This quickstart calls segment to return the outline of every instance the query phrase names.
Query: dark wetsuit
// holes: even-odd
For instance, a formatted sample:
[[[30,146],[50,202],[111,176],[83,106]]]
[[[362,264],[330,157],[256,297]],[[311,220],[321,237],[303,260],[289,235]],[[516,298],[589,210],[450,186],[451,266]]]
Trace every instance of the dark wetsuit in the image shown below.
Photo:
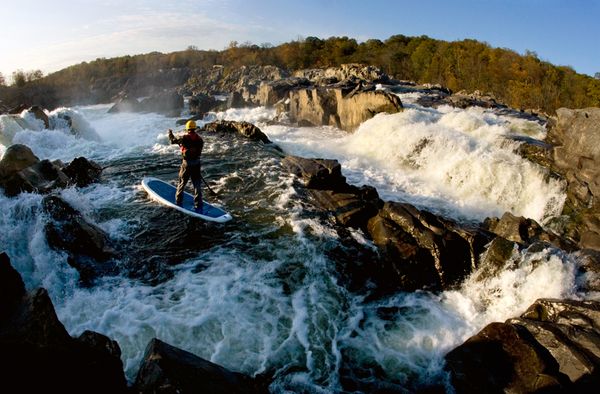
[[[194,130],[185,132],[187,133],[181,137],[176,137],[170,134],[169,139],[171,143],[180,145],[183,158],[179,173],[179,177],[176,194],[176,202],[179,206],[182,204],[184,188],[190,178],[194,188],[194,205],[197,211],[202,207],[202,200],[201,185],[202,185],[200,156],[203,148],[204,141]]]

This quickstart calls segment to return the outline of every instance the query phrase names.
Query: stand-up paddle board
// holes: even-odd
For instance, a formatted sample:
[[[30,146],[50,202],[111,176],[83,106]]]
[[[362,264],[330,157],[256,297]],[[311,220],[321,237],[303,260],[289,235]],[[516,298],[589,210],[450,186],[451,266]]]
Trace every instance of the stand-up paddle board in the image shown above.
[[[190,194],[184,191],[183,202],[179,207],[175,202],[176,187],[157,178],[147,177],[142,180],[142,185],[149,195],[155,200],[167,206],[180,211],[188,215],[210,221],[222,223],[233,219],[230,214],[218,207],[203,201],[202,210],[194,210],[194,197]]]

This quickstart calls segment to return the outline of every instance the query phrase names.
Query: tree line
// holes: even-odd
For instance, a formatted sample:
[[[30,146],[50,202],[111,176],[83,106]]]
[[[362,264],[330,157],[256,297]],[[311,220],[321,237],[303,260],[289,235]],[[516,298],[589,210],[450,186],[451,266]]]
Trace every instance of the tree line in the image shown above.
[[[86,92],[107,82],[121,79],[123,83],[133,76],[173,69],[189,68],[191,75],[196,70],[210,68],[215,65],[223,65],[226,71],[253,65],[273,65],[289,70],[338,66],[345,63],[359,63],[376,66],[394,78],[424,83],[440,84],[454,91],[479,91],[493,94],[497,99],[514,108],[535,109],[552,114],[558,107],[581,108],[600,105],[600,79],[576,73],[570,66],[557,66],[540,59],[535,52],[518,53],[508,48],[493,48],[489,44],[470,39],[451,42],[433,39],[426,36],[414,37],[395,35],[385,40],[372,39],[359,43],[355,39],[346,37],[332,37],[325,39],[310,37],[291,41],[275,46],[268,43],[257,45],[247,42],[240,44],[234,41],[221,51],[211,50],[199,50],[191,45],[185,50],[165,54],[157,52],[108,59],[102,58],[72,66],[43,77],[38,74],[21,73],[20,86],[3,87],[0,91],[0,97],[6,101],[7,92],[22,98],[41,90],[64,101],[77,92]]]

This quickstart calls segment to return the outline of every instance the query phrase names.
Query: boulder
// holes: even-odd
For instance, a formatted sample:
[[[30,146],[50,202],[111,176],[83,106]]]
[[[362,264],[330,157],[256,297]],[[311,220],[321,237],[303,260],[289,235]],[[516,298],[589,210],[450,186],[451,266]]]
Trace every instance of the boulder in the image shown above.
[[[10,275],[1,275],[2,289],[10,289],[12,296],[0,299],[0,347],[2,351],[3,363],[2,372],[3,376],[2,385],[14,391],[24,392],[107,393],[127,393],[127,386],[118,352],[109,353],[101,344],[110,340],[98,340],[105,337],[98,333],[86,334],[84,338],[77,340],[71,337],[59,320],[46,290],[41,288],[26,293],[23,288],[22,279],[11,270]],[[8,259],[4,254],[0,260],[0,270],[6,273]],[[94,336],[94,341],[85,339]],[[13,305],[7,308],[8,303]]]
[[[451,375],[451,380],[457,392],[566,392],[591,393],[596,392],[600,379],[600,303],[596,301],[585,301],[550,299],[539,299],[526,310],[520,317],[510,319],[503,323],[492,323],[446,355],[446,367]]]
[[[11,173],[14,173],[22,170],[40,161],[38,157],[34,155],[30,148],[25,145],[19,144],[15,144],[8,147],[0,161],[0,178],[7,176]]]
[[[282,166],[289,172],[302,179],[305,187],[312,189],[337,190],[346,185],[346,178],[342,175],[341,166],[337,160],[323,159],[309,159],[296,156],[286,156],[282,161]]]
[[[201,120],[201,118],[208,112],[212,110],[216,107],[222,103],[211,96],[202,93],[198,93],[189,99],[188,103],[189,109],[190,114],[199,116]]]
[[[54,189],[67,186],[69,182],[69,178],[56,163],[51,162],[48,160],[39,160],[26,145],[10,145],[0,163],[0,185],[4,190],[5,195],[12,197],[17,195],[22,192],[30,192],[47,193]]]
[[[269,145],[271,142],[268,138],[259,128],[252,124],[244,121],[240,122],[236,121],[229,121],[221,120],[206,124],[201,129],[202,131],[213,132],[225,132],[227,133],[234,132],[252,140],[259,141]]]
[[[117,268],[113,260],[116,256],[116,252],[112,246],[109,236],[97,226],[89,222],[76,210],[70,205],[59,197],[50,195],[43,198],[42,203],[44,210],[50,217],[44,228],[48,244],[51,248],[68,252],[68,263],[80,273],[80,279],[84,285],[90,285],[98,276],[116,274]]]
[[[520,325],[505,323],[491,323],[485,327],[477,334],[450,352],[445,356],[446,368],[450,373],[452,384],[457,393],[500,393],[567,392],[570,383],[567,377],[559,371],[559,366],[548,350],[538,343],[530,332]]]
[[[63,168],[63,172],[69,177],[70,183],[74,183],[77,187],[84,187],[99,180],[102,172],[102,167],[98,164],[83,157],[77,157],[68,164],[67,166]]]
[[[368,186],[357,187],[347,184],[345,177],[341,173],[341,167],[337,160],[317,159],[309,159],[293,156],[286,156],[282,161],[282,165],[289,172],[296,175],[302,182],[318,208],[325,211],[334,216],[336,222],[344,226],[366,229],[368,220],[376,214],[381,204],[377,191],[373,188]]]
[[[211,362],[186,351],[179,349],[155,338],[148,343],[134,386],[135,392],[144,393],[215,393],[231,394],[242,393],[268,393],[267,385],[258,384],[250,377],[241,373],[233,372]]]
[[[509,212],[505,212],[501,218],[486,218],[482,226],[486,230],[506,239],[517,243],[521,245],[529,245],[536,242],[542,242],[551,244],[557,247],[568,251],[572,251],[576,249],[576,245],[566,239],[546,230],[538,223],[532,219],[515,216]]]
[[[509,319],[508,323],[521,325],[527,329],[541,345],[546,348],[558,363],[560,372],[568,376],[571,382],[575,384],[579,392],[586,392],[600,384],[600,303],[595,301],[584,301],[549,299],[539,299],[519,318]]]
[[[424,211],[420,211],[410,204],[391,202],[385,202],[378,214],[368,221],[368,233],[382,252],[385,263],[390,274],[386,277],[386,285],[409,291],[424,288],[434,290],[448,289],[458,285],[476,267],[479,255],[483,250],[483,245],[490,241],[486,234],[475,229],[460,228],[457,224]]]

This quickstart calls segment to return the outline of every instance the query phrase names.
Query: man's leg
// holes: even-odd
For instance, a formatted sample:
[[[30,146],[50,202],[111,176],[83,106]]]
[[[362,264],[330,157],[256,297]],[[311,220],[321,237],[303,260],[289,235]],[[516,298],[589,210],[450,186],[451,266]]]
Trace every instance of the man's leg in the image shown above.
[[[183,194],[185,187],[189,178],[188,168],[185,161],[183,161],[180,168],[179,175],[178,183],[175,197],[177,205],[181,206],[183,201]]]
[[[194,189],[194,205],[197,210],[201,209],[203,205],[202,196],[202,189],[201,191],[202,184],[201,173],[201,169],[200,165],[197,166],[189,167],[189,172],[190,176]]]

